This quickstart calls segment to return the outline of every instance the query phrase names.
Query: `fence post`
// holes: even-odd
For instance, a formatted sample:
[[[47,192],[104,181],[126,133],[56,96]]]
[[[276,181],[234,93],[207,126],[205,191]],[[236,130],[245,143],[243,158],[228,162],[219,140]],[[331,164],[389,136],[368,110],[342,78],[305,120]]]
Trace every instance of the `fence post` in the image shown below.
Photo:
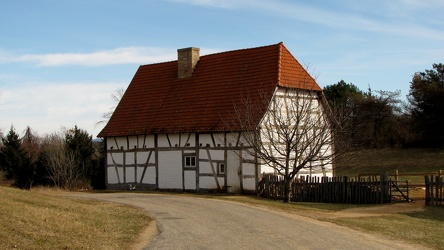
[[[425,175],[425,184],[426,188],[425,193],[426,191],[425,205],[427,206],[431,205],[430,202],[431,202],[430,191],[430,183],[429,176],[427,175]]]
[[[390,185],[388,177],[388,173],[386,172],[385,172],[381,175],[380,179],[381,189],[382,192],[381,203],[387,203],[390,201],[391,197],[389,197],[389,191]]]
[[[438,178],[437,176],[437,180],[439,188],[439,194],[438,199],[439,205],[442,205],[443,197],[443,178],[439,176]]]

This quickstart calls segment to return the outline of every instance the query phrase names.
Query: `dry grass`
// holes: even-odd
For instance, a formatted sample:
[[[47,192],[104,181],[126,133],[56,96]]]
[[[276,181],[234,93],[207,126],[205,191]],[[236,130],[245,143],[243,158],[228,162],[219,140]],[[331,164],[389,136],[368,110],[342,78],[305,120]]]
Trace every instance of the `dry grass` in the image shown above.
[[[359,218],[348,217],[329,219],[329,221],[345,226],[390,237],[396,239],[419,244],[435,249],[444,249],[444,207],[427,207],[422,211],[407,213],[397,213],[389,215],[376,216],[358,217]]]
[[[335,171],[337,175],[342,175],[355,176],[364,173],[377,173],[388,172],[392,175],[397,170],[401,173],[425,173],[423,172],[437,173],[440,169],[444,171],[444,150],[436,149],[376,149],[372,150],[366,150],[350,153],[341,157],[337,162]]]
[[[0,240],[0,249],[9,249],[13,248],[26,249],[128,249],[136,242],[139,235],[152,219],[146,213],[138,209],[118,204],[101,202],[90,200],[63,198],[45,195],[30,191],[25,191],[12,188],[0,187]]]
[[[397,169],[399,175],[398,179],[403,181],[407,180],[410,186],[409,196],[415,200],[420,200],[425,198],[425,192],[424,187],[425,181],[424,177],[425,173],[437,175],[439,170],[444,171],[444,150],[440,149],[381,149],[365,150],[348,153],[337,160],[335,168],[335,174],[340,175],[353,177],[362,174],[376,173],[381,174],[385,172],[389,173],[389,177],[393,179]]]

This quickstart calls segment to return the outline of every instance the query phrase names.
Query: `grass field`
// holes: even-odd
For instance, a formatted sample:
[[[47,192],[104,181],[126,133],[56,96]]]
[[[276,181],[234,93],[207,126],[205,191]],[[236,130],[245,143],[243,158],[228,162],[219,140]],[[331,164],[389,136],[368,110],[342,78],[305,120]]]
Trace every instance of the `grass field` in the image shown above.
[[[377,149],[373,150],[366,150],[349,153],[340,157],[336,163],[335,173],[338,175],[342,175],[355,176],[364,173],[379,173],[386,172],[393,174],[397,170],[401,173],[437,173],[439,169],[444,171],[444,150],[438,149]]]
[[[139,209],[118,204],[101,202],[90,200],[63,198],[42,194],[32,191],[27,191],[0,186],[0,249],[11,249],[15,248],[22,249],[131,249],[132,245],[136,243],[141,232],[147,226],[151,219],[147,214]]]
[[[335,175],[349,176],[352,177],[362,174],[376,173],[381,174],[385,172],[389,173],[390,177],[393,178],[397,169],[398,170],[399,180],[408,180],[410,184],[424,184],[424,173],[437,175],[437,174],[440,169],[444,175],[444,150],[438,149],[377,149],[373,150],[366,150],[349,153],[339,158],[335,165]],[[415,176],[410,176],[410,174],[419,174]]]
[[[379,234],[388,237],[403,241],[415,243],[435,249],[444,249],[444,207],[425,207],[423,211],[400,213],[396,213],[388,215],[376,216],[350,217],[336,218],[327,220],[337,224],[364,231]]]

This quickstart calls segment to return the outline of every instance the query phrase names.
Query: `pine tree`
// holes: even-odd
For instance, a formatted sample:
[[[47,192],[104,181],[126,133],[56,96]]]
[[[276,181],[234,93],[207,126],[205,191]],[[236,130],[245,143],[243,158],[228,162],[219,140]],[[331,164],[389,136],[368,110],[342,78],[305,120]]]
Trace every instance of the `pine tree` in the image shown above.
[[[2,169],[6,174],[6,178],[14,180],[14,185],[20,188],[25,189],[29,189],[33,183],[34,173],[34,169],[30,159],[27,152],[23,149],[21,141],[18,135],[12,126],[10,130],[5,138],[2,138],[3,147],[0,150],[0,164]]]

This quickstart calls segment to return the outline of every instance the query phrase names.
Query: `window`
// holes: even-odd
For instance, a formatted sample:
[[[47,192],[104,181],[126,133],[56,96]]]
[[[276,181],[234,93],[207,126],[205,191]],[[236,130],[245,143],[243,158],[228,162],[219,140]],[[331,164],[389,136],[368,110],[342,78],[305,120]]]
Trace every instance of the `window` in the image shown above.
[[[218,174],[225,174],[225,164],[223,163],[218,163]]]
[[[196,157],[194,156],[185,156],[185,167],[195,167],[196,165]]]

